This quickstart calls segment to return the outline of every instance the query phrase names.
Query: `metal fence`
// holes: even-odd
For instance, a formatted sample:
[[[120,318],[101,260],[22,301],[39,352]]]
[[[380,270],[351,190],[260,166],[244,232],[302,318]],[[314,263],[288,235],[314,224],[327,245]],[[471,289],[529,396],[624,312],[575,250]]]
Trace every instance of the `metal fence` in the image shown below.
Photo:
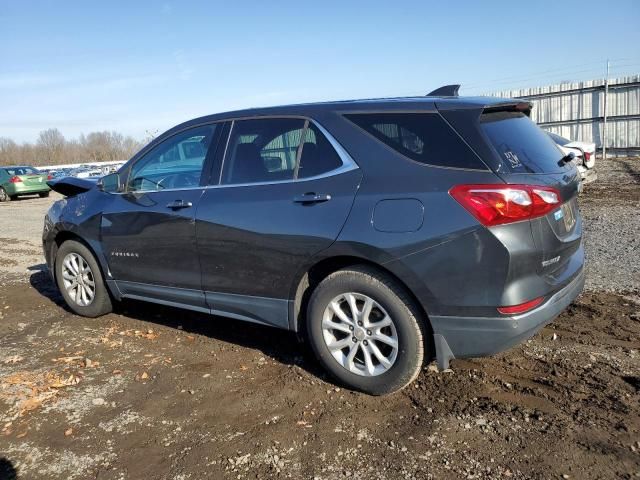
[[[564,83],[547,86],[495,92],[490,95],[494,96],[527,99],[534,104],[531,116],[542,128],[571,139],[595,143],[600,150],[605,144],[607,154],[626,155],[640,154],[640,74],[608,80],[608,85],[604,79],[586,81],[575,83]]]

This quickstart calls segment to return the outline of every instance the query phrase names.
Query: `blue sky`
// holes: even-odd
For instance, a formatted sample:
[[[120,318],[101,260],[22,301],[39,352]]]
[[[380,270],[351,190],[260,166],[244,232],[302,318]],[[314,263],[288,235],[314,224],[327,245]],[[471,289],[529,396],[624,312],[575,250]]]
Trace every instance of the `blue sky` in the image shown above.
[[[22,141],[34,141],[41,130],[56,126],[68,139],[95,130],[116,130],[142,139],[147,131],[162,131],[194,116],[245,107],[323,100],[424,94],[442,84],[463,83],[461,94],[476,94],[502,89],[602,77],[606,58],[612,59],[612,75],[640,73],[640,2],[632,0],[603,3],[594,1],[459,1],[455,2],[401,1],[223,1],[146,2],[142,1],[0,1],[0,136]]]

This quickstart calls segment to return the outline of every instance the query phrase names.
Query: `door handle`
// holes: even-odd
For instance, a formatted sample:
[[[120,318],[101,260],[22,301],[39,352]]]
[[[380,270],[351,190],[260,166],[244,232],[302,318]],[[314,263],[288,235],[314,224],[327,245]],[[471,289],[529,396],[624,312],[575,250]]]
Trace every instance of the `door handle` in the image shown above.
[[[193,206],[191,202],[186,202],[182,200],[176,200],[167,204],[167,208],[176,209],[189,208]]]
[[[308,204],[325,202],[331,200],[331,195],[327,194],[318,194],[311,192],[297,196],[292,200],[296,203]]]

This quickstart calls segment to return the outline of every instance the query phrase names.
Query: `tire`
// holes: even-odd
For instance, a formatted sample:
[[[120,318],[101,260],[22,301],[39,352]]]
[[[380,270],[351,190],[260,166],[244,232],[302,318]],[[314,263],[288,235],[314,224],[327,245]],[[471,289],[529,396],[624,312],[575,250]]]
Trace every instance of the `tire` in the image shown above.
[[[70,309],[78,315],[94,318],[112,312],[112,303],[99,266],[93,254],[84,244],[73,240],[66,240],[57,251],[55,262],[55,275],[57,286]],[[80,280],[77,274],[73,280],[69,280],[69,273],[72,277],[76,272],[83,269],[77,267],[87,265],[89,272],[84,268],[85,273]],[[91,282],[93,282],[93,296],[90,300],[86,289],[91,290]],[[74,281],[78,285],[75,289],[71,288]],[[66,259],[69,263],[65,264]]]
[[[48,192],[41,192],[38,194],[40,198],[45,198],[49,197],[50,193],[50,192],[46,191]]]
[[[2,187],[0,187],[0,202],[8,202],[12,200],[12,197],[7,194],[6,190]]]
[[[413,381],[420,372],[425,354],[425,342],[426,328],[419,309],[403,286],[387,275],[367,266],[356,266],[334,272],[323,280],[314,290],[308,303],[306,324],[309,341],[319,361],[332,376],[350,388],[374,395],[381,395],[399,391]],[[368,323],[363,318],[368,299],[373,303]],[[336,304],[352,323],[342,321],[343,316],[335,313]],[[354,316],[363,320],[363,327],[352,321]],[[350,303],[354,298],[358,314],[354,314]],[[395,338],[397,346],[395,350],[388,342]],[[392,325],[380,327],[388,322],[388,317]],[[341,328],[333,330],[337,322]],[[380,360],[381,356],[386,360],[386,365]],[[346,324],[349,330],[343,331]],[[368,356],[364,349],[370,350]]]

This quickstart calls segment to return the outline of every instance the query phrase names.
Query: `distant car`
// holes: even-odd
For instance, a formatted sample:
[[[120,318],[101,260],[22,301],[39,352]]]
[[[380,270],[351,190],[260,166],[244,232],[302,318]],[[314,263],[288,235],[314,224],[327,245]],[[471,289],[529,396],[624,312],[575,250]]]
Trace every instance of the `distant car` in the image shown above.
[[[595,153],[596,147],[595,143],[589,143],[571,140],[554,133],[547,132],[550,137],[558,146],[562,152],[566,155],[573,151],[575,158],[574,163],[575,163],[581,175],[583,183],[591,183],[597,179],[597,175],[594,169],[595,165]]]
[[[42,197],[48,197],[50,189],[46,182],[52,178],[33,167],[27,166],[8,166],[4,167],[0,167],[0,202],[4,202],[12,200],[19,196],[36,194]]]
[[[105,175],[105,173],[102,169],[98,168],[87,168],[82,167],[73,170],[69,175],[79,178],[93,178],[91,177],[99,178]]]

